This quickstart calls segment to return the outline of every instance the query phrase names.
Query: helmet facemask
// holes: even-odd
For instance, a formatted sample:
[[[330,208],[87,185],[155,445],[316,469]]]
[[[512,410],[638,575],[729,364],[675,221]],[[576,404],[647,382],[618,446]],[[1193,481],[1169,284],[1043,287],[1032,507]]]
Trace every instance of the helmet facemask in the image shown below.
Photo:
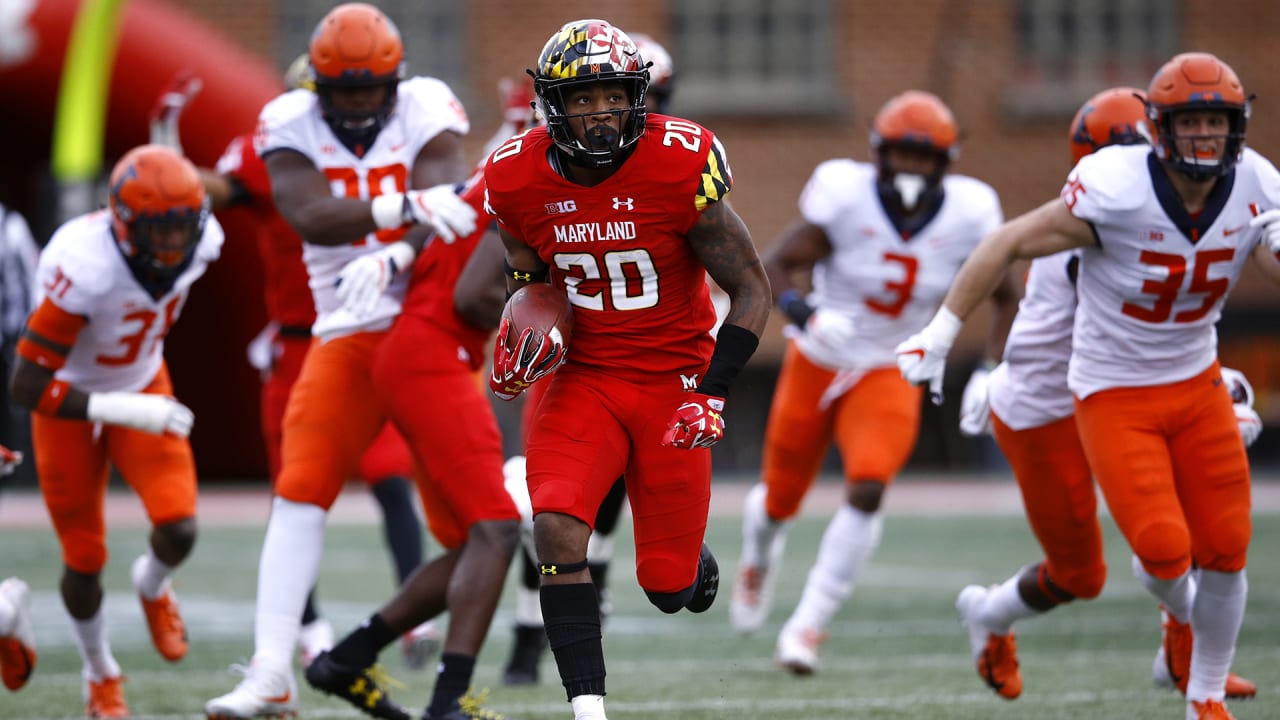
[[[1157,129],[1156,153],[1159,158],[1193,181],[1205,181],[1227,175],[1233,170],[1245,145],[1247,122],[1252,104],[1247,100],[1243,107],[1218,103],[1190,104],[1172,108],[1159,108],[1153,105],[1149,109],[1150,118]],[[1196,135],[1178,136],[1176,130],[1176,118],[1183,113],[1199,111],[1220,111],[1226,114],[1228,126],[1221,158],[1202,158],[1195,155],[1188,156],[1179,151],[1179,143],[1192,143],[1196,140],[1225,137],[1221,135]]]
[[[178,277],[190,266],[209,215],[209,206],[207,196],[198,211],[187,207],[176,207],[162,214],[148,213],[127,219],[122,206],[113,207],[115,215],[112,231],[126,263],[139,283],[155,297],[170,290]]]
[[[324,119],[341,142],[358,155],[362,154],[373,144],[381,130],[387,123],[395,107],[399,77],[387,78],[366,78],[335,81],[329,78],[317,78],[316,93]],[[350,88],[382,88],[386,91],[383,101],[374,109],[347,110],[336,107],[333,98],[335,91],[340,92]]]
[[[902,213],[910,214],[922,207],[928,207],[940,196],[942,181],[952,158],[952,153],[940,151],[928,143],[896,142],[877,142],[873,136],[873,145],[877,158],[877,189],[882,198],[892,201]],[[891,147],[930,155],[936,159],[935,169],[928,173],[903,172],[891,167],[888,157]]]

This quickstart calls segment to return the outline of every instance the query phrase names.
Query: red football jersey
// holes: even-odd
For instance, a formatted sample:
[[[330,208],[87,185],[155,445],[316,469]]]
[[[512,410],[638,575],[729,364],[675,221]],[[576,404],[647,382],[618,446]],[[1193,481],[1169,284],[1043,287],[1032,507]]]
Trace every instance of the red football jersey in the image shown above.
[[[552,284],[566,291],[574,310],[574,336],[566,361],[604,370],[639,382],[659,373],[698,373],[704,370],[712,352],[715,317],[703,266],[687,242],[687,235],[705,207],[727,195],[732,181],[723,150],[710,131],[690,121],[651,114],[637,146],[612,177],[594,187],[580,186],[561,177],[547,161],[554,144],[544,128],[536,128],[508,141],[493,152],[485,168],[489,211],[504,229],[531,246],[549,267]]]
[[[417,257],[407,293],[402,306],[402,314],[418,316],[445,330],[458,339],[477,364],[482,361],[490,331],[477,328],[464,320],[455,310],[454,301],[455,286],[468,260],[489,226],[483,207],[485,186],[483,176],[477,170],[460,196],[473,206],[478,216],[477,230],[470,235],[447,244],[437,239],[430,240]]]
[[[265,301],[268,318],[282,325],[310,328],[316,316],[307,272],[302,260],[302,240],[275,208],[266,165],[254,150],[253,137],[251,133],[234,138],[217,163],[217,171],[234,179],[244,187],[250,198],[248,207],[255,215],[259,251],[265,282]]]

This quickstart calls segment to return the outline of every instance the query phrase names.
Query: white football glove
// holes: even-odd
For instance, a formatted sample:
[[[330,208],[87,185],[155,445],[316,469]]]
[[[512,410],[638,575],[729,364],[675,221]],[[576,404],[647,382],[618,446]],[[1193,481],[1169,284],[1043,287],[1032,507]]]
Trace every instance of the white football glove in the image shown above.
[[[989,401],[989,381],[990,371],[980,365],[971,375],[963,391],[960,412],[959,427],[962,434],[971,437],[991,434],[990,406]]]
[[[1272,253],[1280,254],[1280,209],[1270,209],[1256,216],[1250,221],[1250,227],[1263,227],[1263,241]]]
[[[0,444],[0,477],[11,474],[21,463],[23,459],[23,453],[11,450]]]
[[[146,393],[124,392],[95,392],[88,395],[87,419],[92,422],[127,427],[153,434],[185,438],[189,436],[194,420],[192,411],[172,397]]]
[[[805,325],[805,333],[816,342],[833,351],[844,351],[855,336],[855,326],[852,318],[846,314],[838,311],[824,308],[818,308],[810,316]]]
[[[192,76],[184,72],[175,76],[162,94],[158,97],[149,114],[149,140],[151,144],[163,145],[179,152],[183,152],[178,130],[180,118],[185,108],[199,93],[202,88],[202,80],[198,77]]]
[[[1262,430],[1261,418],[1252,408],[1255,398],[1254,391],[1246,376],[1241,372],[1232,368],[1222,367],[1221,372],[1222,378],[1231,396],[1239,429],[1246,448],[1250,446],[1256,441]]]
[[[416,256],[414,249],[405,241],[397,241],[377,251],[359,257],[347,263],[338,274],[336,296],[344,308],[359,318],[364,318],[373,312],[379,299],[390,284],[395,275],[410,268]]]
[[[928,325],[895,348],[899,368],[904,378],[913,385],[927,385],[934,405],[941,405],[943,401],[942,385],[947,355],[962,325],[963,321],[943,305]]]
[[[405,193],[393,193],[376,196],[371,202],[371,214],[376,225],[383,229],[397,228],[410,223],[429,225],[444,242],[451,243],[457,238],[469,235],[476,229],[476,213],[473,207],[459,196],[453,184],[441,184],[422,190],[410,190]]]

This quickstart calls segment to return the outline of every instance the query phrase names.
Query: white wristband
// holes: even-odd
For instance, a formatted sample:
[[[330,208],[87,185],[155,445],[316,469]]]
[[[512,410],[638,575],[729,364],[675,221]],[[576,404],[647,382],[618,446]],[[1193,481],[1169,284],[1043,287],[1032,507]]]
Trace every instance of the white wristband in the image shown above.
[[[376,226],[381,229],[394,229],[402,227],[405,223],[404,210],[405,197],[403,193],[393,193],[375,196],[372,200],[370,206],[372,218]]]
[[[937,345],[935,349],[944,350],[949,350],[963,325],[963,320],[943,304],[923,332],[931,340]]]
[[[413,264],[417,254],[413,247],[406,242],[402,241],[398,241],[386,247],[382,251],[392,265],[393,275],[408,270]]]

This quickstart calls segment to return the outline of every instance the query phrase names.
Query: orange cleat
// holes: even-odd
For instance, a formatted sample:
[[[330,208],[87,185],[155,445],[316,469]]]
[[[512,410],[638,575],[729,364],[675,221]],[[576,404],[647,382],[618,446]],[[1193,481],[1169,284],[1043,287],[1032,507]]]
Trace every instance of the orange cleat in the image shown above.
[[[180,614],[176,598],[171,589],[166,588],[163,594],[153,600],[149,600],[145,596],[139,595],[153,642],[160,655],[170,662],[176,662],[184,658],[188,650],[188,640],[184,622]]]
[[[33,672],[37,658],[31,620],[29,588],[25,582],[17,578],[9,578],[0,583],[0,603],[11,605],[13,618],[11,628],[0,637],[0,678],[9,690],[16,691],[24,686]]]
[[[1210,699],[1203,702],[1191,701],[1190,704],[1191,708],[1196,714],[1197,720],[1235,720],[1222,701],[1214,700]]]
[[[980,620],[978,610],[990,589],[971,584],[963,589],[957,599],[956,606],[969,636],[971,653],[979,676],[998,694],[1005,699],[1012,700],[1020,696],[1023,684],[1018,661],[1015,636],[1012,631],[1004,635],[998,635],[990,631]]]
[[[86,698],[86,714],[88,718],[104,719],[111,718],[129,718],[130,712],[125,702],[122,685],[125,679],[123,676],[105,678],[100,682],[87,681]]]

